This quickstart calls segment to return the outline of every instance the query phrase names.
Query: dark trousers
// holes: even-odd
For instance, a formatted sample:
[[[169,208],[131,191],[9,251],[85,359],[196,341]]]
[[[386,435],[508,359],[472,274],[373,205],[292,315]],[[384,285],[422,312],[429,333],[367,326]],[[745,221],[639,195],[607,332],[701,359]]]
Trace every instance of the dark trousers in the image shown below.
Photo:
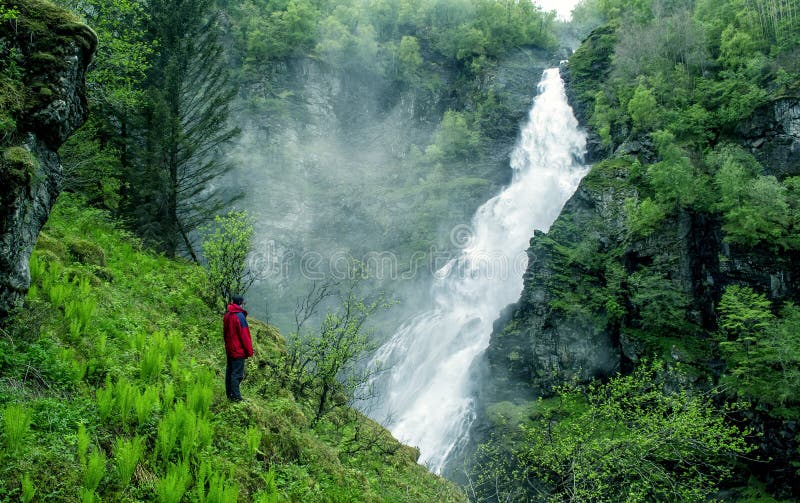
[[[244,379],[245,371],[245,358],[232,358],[228,355],[227,359],[225,383],[226,387],[226,394],[228,399],[237,401],[242,399],[240,391],[240,382]]]

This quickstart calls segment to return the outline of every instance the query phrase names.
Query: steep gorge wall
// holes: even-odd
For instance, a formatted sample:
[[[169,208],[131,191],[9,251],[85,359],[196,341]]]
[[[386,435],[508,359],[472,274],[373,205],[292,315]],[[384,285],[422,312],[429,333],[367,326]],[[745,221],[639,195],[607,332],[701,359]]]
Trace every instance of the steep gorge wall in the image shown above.
[[[18,75],[7,76],[3,83],[3,105],[16,127],[6,127],[1,138],[2,159],[0,163],[0,264],[0,320],[18,304],[30,285],[29,258],[37,237],[48,216],[62,185],[62,168],[56,152],[69,135],[86,120],[88,113],[85,91],[84,75],[98,42],[95,33],[68,13],[46,2],[35,0],[25,0],[15,3],[18,15],[0,25],[0,37],[6,69],[17,68]]]

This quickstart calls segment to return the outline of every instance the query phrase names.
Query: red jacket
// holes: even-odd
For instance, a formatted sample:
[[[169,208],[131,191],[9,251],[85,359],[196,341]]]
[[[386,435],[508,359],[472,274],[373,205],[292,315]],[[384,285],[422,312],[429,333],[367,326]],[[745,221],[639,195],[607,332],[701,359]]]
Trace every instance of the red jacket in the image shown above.
[[[223,333],[226,351],[227,355],[232,358],[247,358],[253,356],[253,351],[251,335],[246,318],[247,312],[241,306],[231,303],[228,307],[223,319]]]

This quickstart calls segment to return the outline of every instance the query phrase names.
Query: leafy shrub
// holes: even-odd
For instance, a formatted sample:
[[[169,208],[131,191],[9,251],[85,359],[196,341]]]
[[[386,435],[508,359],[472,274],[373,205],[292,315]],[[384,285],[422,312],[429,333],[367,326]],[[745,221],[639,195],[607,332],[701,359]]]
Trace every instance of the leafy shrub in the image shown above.
[[[719,305],[720,321],[720,348],[727,367],[722,381],[733,393],[753,401],[775,405],[784,405],[788,403],[797,403],[800,395],[800,309],[790,302],[784,306],[780,317],[773,315],[770,301],[762,294],[755,292],[750,288],[732,284],[726,288]]]
[[[636,130],[645,131],[650,131],[657,128],[660,115],[655,97],[651,90],[640,84],[635,90],[633,96],[628,103],[627,111],[631,119]]]
[[[236,212],[232,211],[224,216],[216,216],[214,225],[201,229],[204,235],[203,242],[203,251],[207,273],[209,305],[216,308],[222,303],[229,302],[235,294],[244,295],[256,279],[256,273],[248,267],[247,258],[252,249],[252,242],[254,230],[253,221],[245,211]]]
[[[718,491],[719,485],[732,476],[735,458],[752,450],[745,441],[746,432],[728,423],[724,412],[717,411],[713,404],[713,397],[692,389],[677,376],[671,376],[655,364],[645,364],[631,375],[613,377],[606,384],[594,380],[586,389],[568,385],[559,390],[559,397],[548,402],[540,400],[537,413],[532,423],[521,428],[523,438],[505,455],[499,441],[484,445],[480,451],[477,469],[478,494],[494,494],[510,500],[537,500],[543,496],[552,501],[664,501],[705,502]]]
[[[648,197],[637,203],[636,199],[630,198],[625,201],[626,224],[630,233],[635,236],[646,237],[652,234],[658,227],[665,218],[665,210],[657,203]]]

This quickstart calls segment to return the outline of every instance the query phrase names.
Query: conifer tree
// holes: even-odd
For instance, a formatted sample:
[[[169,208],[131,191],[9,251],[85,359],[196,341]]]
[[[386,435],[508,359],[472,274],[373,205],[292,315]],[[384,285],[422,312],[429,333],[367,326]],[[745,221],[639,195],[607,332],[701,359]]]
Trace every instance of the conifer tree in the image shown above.
[[[146,81],[147,102],[142,111],[139,138],[135,149],[137,158],[127,176],[129,191],[126,208],[134,226],[140,235],[170,256],[184,251],[197,261],[192,234],[199,225],[208,220],[227,202],[212,182],[227,170],[223,149],[238,133],[238,129],[229,125],[229,106],[235,94],[217,37],[218,27],[211,0],[154,0],[148,3],[151,36],[157,47]]]

